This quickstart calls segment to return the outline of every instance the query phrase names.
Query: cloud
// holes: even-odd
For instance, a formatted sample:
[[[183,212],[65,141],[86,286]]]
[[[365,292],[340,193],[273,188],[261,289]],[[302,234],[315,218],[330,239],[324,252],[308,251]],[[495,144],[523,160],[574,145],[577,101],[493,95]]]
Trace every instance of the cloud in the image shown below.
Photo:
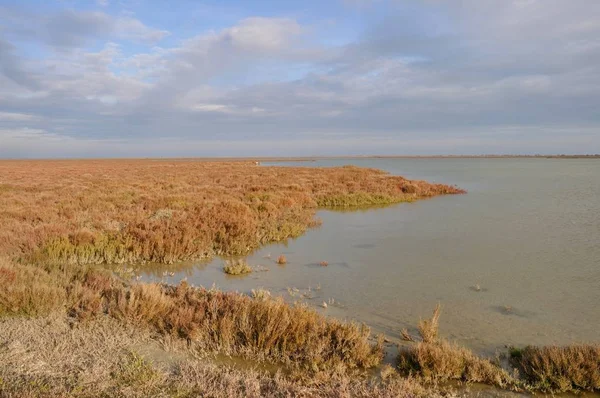
[[[145,25],[140,21],[134,18],[128,17],[119,17],[113,20],[111,26],[114,33],[115,37],[135,41],[146,43],[156,43],[169,35],[169,32],[151,28]]]
[[[11,127],[11,150],[25,154],[27,145],[13,132],[37,137],[42,142],[61,141],[85,153],[102,154],[170,155],[217,154],[271,154],[272,148],[297,154],[385,153],[600,152],[600,74],[600,24],[594,16],[600,11],[600,3],[588,0],[568,5],[560,0],[460,1],[453,3],[426,1],[399,2],[381,0],[360,9],[365,25],[358,36],[341,45],[327,42],[328,28],[290,17],[248,17],[226,27],[197,31],[185,37],[175,33],[159,47],[168,30],[151,28],[131,14],[110,15],[102,12],[64,10],[47,17],[35,14],[38,27],[27,32],[16,28],[17,12],[13,11],[0,43],[0,123],[0,128]],[[69,154],[73,151],[49,143],[35,152]],[[22,43],[47,49],[33,56]]]
[[[243,20],[238,25],[223,31],[219,36],[219,40],[223,42],[230,42],[233,46],[241,49],[245,51],[280,51],[290,44],[290,40],[302,32],[302,28],[295,20],[287,18],[267,18],[256,17]]]
[[[32,74],[28,73],[22,60],[17,53],[16,47],[4,39],[0,35],[0,77],[3,77],[8,80],[13,84],[25,87],[32,90],[39,88],[37,80]]]
[[[44,13],[23,8],[0,8],[0,17],[4,20],[5,29],[16,38],[22,40],[33,40],[43,42],[57,49],[79,48],[99,40],[119,39],[148,44],[154,44],[170,34],[168,31],[149,27],[133,17],[124,15],[118,16],[113,16],[101,11],[86,11],[71,9],[66,9],[55,12]]]
[[[42,26],[41,31],[45,38],[51,45],[59,47],[77,47],[85,44],[88,40],[101,39],[102,37],[111,38],[111,37],[146,43],[155,43],[168,35],[167,31],[150,28],[137,19],[125,16],[113,17],[102,12],[88,12],[67,10],[44,19],[46,23]]]
[[[20,113],[8,112],[0,112],[0,122],[17,122],[30,121],[36,118],[33,115]]]

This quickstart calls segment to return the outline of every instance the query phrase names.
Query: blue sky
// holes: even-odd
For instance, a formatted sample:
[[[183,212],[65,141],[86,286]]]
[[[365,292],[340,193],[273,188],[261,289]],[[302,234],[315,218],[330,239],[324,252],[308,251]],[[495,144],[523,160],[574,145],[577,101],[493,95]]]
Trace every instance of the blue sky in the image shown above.
[[[600,3],[596,0],[454,0],[202,1],[90,0],[0,1],[0,157],[173,156],[281,156],[306,155],[552,153],[600,153]]]

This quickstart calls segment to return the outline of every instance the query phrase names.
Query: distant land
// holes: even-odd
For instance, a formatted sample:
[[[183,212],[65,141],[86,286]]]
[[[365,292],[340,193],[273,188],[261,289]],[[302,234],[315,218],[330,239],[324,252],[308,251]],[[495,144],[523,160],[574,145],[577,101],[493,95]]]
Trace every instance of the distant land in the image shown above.
[[[193,159],[207,161],[270,161],[274,162],[281,161],[313,161],[331,159],[426,159],[436,159],[455,158],[459,159],[498,158],[525,158],[548,159],[600,159],[600,154],[575,154],[569,155],[563,154],[559,154],[541,155],[543,154],[527,155],[497,154],[489,154],[485,155],[346,155],[324,156],[275,156],[227,157],[209,157],[187,158],[148,158],[146,159],[165,160],[181,159],[186,160]]]
[[[210,161],[267,161],[271,162],[290,161],[313,161],[329,159],[454,159],[477,159],[481,158],[492,159],[532,158],[539,159],[600,159],[600,154],[550,154],[546,155],[542,154],[526,155],[502,154],[483,154],[481,155],[344,155],[322,156],[267,156],[233,157],[229,156],[225,157],[133,157],[112,157],[93,158],[0,158],[0,161],[39,161],[44,160],[49,161],[80,160],[123,160],[127,159],[132,160],[151,160],[162,161],[185,160]]]

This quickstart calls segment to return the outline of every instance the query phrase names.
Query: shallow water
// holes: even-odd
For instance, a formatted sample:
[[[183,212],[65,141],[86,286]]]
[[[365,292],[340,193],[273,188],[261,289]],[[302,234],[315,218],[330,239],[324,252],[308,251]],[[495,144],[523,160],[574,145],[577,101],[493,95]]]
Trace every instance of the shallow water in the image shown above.
[[[247,258],[250,265],[267,267],[268,271],[256,272],[244,277],[229,277],[222,272],[222,259],[199,265],[181,264],[173,277],[162,277],[162,269],[145,275],[145,279],[162,279],[175,283],[184,278],[194,284],[244,292],[263,287],[292,301],[305,301],[331,316],[362,321],[395,340],[404,326],[412,330],[420,318],[428,316],[438,301],[442,304],[441,333],[482,353],[491,353],[507,345],[600,342],[600,160],[588,159],[337,159],[309,162],[276,164],[312,167],[351,164],[382,169],[409,178],[457,185],[468,190],[468,194],[442,197],[383,208],[349,212],[319,211],[322,226],[287,244],[269,245]],[[274,260],[284,253],[289,264],[279,267]],[[327,267],[318,264],[327,260]],[[327,308],[320,308],[325,300]]]

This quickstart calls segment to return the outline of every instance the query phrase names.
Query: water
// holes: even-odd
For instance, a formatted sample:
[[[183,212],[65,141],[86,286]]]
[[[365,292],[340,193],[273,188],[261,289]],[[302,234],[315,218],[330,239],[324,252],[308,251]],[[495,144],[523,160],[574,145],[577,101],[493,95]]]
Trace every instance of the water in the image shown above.
[[[245,277],[230,277],[223,273],[220,259],[201,265],[180,265],[183,269],[167,280],[175,283],[185,277],[190,283],[246,292],[261,287],[294,301],[306,301],[327,315],[364,322],[396,341],[403,327],[413,330],[420,317],[429,316],[436,303],[442,303],[441,334],[482,353],[491,353],[508,345],[600,342],[600,160],[588,159],[337,159],[312,162],[276,164],[313,167],[351,164],[382,169],[409,178],[457,185],[468,190],[467,195],[447,196],[384,208],[346,212],[321,211],[322,226],[287,244],[270,245],[248,257],[249,264],[268,268],[269,272],[257,272]],[[279,267],[273,260],[284,253],[290,263]],[[159,280],[160,270],[148,276]],[[325,267],[318,265],[322,260],[330,264]],[[330,305],[320,308],[324,301]]]

